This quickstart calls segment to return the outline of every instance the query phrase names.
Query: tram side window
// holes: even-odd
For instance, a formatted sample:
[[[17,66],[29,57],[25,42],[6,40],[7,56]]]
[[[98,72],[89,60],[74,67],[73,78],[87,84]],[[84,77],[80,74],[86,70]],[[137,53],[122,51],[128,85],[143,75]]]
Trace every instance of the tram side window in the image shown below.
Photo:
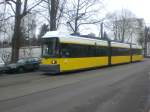
[[[108,49],[107,47],[90,45],[86,45],[70,44],[61,44],[61,53],[60,51],[61,57],[70,57],[74,58],[81,57],[90,57],[103,56],[107,56],[108,54]]]
[[[87,50],[88,50],[86,46],[74,44],[61,44],[61,53],[60,51],[61,57],[73,57],[71,58],[78,57],[86,57],[87,55]]]
[[[96,56],[108,56],[109,49],[107,48],[109,47],[97,46],[96,49]]]
[[[94,57],[95,55],[95,46],[87,46],[87,49],[89,50],[86,51],[87,57]]]
[[[140,49],[132,49],[132,54],[139,55],[143,54],[142,53],[142,50]]]
[[[70,50],[68,44],[63,44],[61,45],[61,49],[60,53],[61,57],[70,57]]]
[[[114,48],[116,47],[112,48],[112,55],[115,56],[123,56],[130,55],[130,49],[126,48]]]
[[[140,49],[138,49],[137,53],[138,51],[138,55],[142,55],[142,50]]]

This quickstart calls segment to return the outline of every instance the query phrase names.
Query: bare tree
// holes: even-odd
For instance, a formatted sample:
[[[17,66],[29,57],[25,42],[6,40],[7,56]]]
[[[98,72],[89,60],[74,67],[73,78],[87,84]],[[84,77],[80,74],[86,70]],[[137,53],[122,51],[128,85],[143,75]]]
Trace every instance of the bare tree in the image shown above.
[[[3,25],[2,21],[0,21],[0,32],[4,30],[2,30]],[[4,19],[3,18],[3,14],[1,12],[0,14],[0,20]]]
[[[101,22],[101,19],[98,18],[97,15],[99,11],[102,7],[101,8],[102,4],[99,0],[71,0],[69,4],[68,2],[69,5],[67,6],[66,17],[68,19],[67,23],[71,29],[74,34],[78,34],[79,32],[79,27],[82,25],[91,24],[95,24]],[[101,5],[99,7],[98,5],[96,10],[96,8],[97,7],[93,8],[95,5],[99,4]]]
[[[56,30],[56,19],[58,11],[58,8],[59,0],[51,0],[51,7],[49,11],[50,11],[50,15],[49,13],[50,17],[50,30],[52,31]],[[48,0],[48,1],[50,5],[50,0]]]
[[[141,35],[139,39],[138,37],[138,41],[137,39],[139,45],[141,45],[143,47],[144,51],[144,56],[145,56],[149,55],[149,51],[148,53],[149,49],[150,35],[150,27],[149,26],[145,26],[144,33],[144,37],[143,34],[139,34]]]
[[[30,0],[5,0],[2,2],[0,2],[0,4],[4,4],[4,3],[10,6],[11,9],[14,14],[15,20],[14,18],[15,22],[14,27],[14,31],[12,39],[12,56],[11,58],[12,62],[16,62],[18,60],[19,56],[20,41],[21,37],[21,24],[22,20],[26,15],[32,11],[32,9],[33,9],[40,4],[43,0],[36,0],[33,2],[30,1],[30,4],[29,1]]]
[[[0,32],[5,32],[4,27],[5,23],[6,9],[6,5],[4,3],[1,7],[0,14]]]
[[[121,42],[125,42],[126,38],[128,41],[132,36],[133,34],[136,30],[137,26],[136,21],[137,23],[137,19],[132,12],[126,9],[122,9],[122,11],[112,13],[107,15],[107,20],[108,18],[107,25],[110,28],[114,35],[114,40],[120,41]]]
[[[41,17],[43,17],[48,21],[50,29],[50,31],[54,31],[57,30],[61,22],[61,20],[63,16],[64,13],[63,12],[65,7],[66,1],[67,0],[44,0],[44,2],[40,5],[42,8],[41,12],[39,14],[43,16]]]
[[[47,24],[43,24],[42,26],[41,24],[40,32],[38,36],[39,40],[41,40],[42,36],[48,31],[49,31],[48,25]]]

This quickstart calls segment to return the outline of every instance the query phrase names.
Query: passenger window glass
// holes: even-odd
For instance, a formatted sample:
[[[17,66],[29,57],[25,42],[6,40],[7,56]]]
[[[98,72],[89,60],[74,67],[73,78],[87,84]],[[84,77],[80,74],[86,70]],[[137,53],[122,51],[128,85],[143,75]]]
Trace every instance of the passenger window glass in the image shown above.
[[[61,54],[62,57],[69,57],[70,55],[69,51],[66,49],[62,49]]]
[[[60,51],[61,57],[73,57],[71,58],[76,57],[76,58],[81,57],[90,57],[103,56],[107,56],[108,54],[108,48],[103,46],[98,46],[92,45],[94,46],[90,45],[86,45],[70,44],[61,44],[61,53]]]

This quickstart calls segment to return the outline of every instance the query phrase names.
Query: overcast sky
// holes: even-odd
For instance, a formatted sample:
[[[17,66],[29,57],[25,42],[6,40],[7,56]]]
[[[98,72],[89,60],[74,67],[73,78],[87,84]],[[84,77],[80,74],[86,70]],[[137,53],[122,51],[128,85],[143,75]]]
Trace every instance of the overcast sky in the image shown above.
[[[101,13],[101,17],[102,15],[104,16],[108,13],[116,11],[119,11],[123,9],[127,9],[134,13],[136,17],[140,18],[144,18],[146,24],[150,26],[150,11],[149,13],[150,9],[150,0],[103,0],[104,2],[104,7],[105,7],[102,14],[102,11]],[[90,33],[95,33],[98,37],[99,32],[99,28],[95,26],[91,26],[93,27],[89,26],[92,28],[87,29],[89,28],[85,29],[85,27],[83,27],[84,31],[82,32],[86,34],[92,32]],[[90,29],[95,29],[93,30]]]
[[[150,8],[150,0],[104,0],[106,5],[106,10],[110,12],[112,11],[119,10],[123,8],[131,10],[137,17],[144,18],[146,23],[148,23],[150,26],[150,12],[149,14]]]

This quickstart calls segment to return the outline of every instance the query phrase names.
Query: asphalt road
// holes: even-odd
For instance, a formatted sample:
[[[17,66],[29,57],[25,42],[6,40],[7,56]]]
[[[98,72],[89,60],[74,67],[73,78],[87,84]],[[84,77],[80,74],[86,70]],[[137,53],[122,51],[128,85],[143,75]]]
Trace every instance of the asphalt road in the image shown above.
[[[39,72],[31,73],[20,74],[16,75],[2,76],[0,78],[0,112],[149,112],[150,96],[150,86],[149,82],[150,78],[150,60],[146,59],[145,61],[137,63],[128,64],[117,66],[109,67],[93,70],[74,73],[70,73],[57,75],[45,75]]]

